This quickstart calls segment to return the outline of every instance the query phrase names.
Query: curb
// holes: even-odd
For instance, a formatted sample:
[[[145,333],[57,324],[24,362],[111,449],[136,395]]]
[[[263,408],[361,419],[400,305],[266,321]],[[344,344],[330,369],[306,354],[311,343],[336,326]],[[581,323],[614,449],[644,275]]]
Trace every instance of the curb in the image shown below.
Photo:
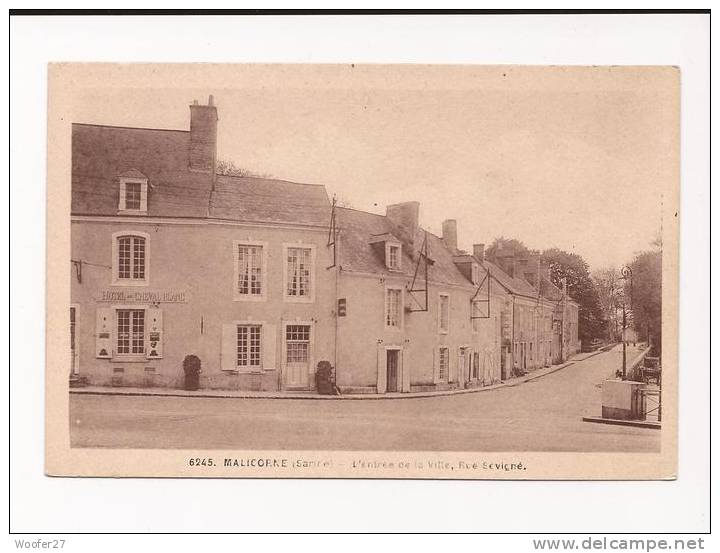
[[[630,420],[614,419],[599,417],[586,416],[581,419],[586,422],[600,423],[605,424],[636,427],[640,428],[657,429],[657,430],[661,429],[661,423],[649,421],[636,421]]]
[[[515,386],[547,376],[602,352],[598,351],[580,360],[567,362],[541,374],[530,375],[511,381],[506,381],[485,387],[431,392],[418,392],[387,394],[360,394],[332,396],[315,394],[309,395],[277,393],[265,395],[259,395],[248,393],[223,394],[199,393],[181,393],[181,391],[154,392],[134,391],[123,391],[115,388],[88,390],[81,388],[69,388],[69,394],[88,395],[104,395],[138,397],[177,397],[200,398],[239,399],[276,399],[299,400],[352,400],[356,401],[367,400],[416,399],[485,392]]]

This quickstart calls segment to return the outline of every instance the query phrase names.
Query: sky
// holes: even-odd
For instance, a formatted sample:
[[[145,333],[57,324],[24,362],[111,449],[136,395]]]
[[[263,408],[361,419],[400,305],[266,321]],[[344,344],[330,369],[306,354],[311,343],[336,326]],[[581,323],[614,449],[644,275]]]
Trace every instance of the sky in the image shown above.
[[[326,185],[328,194],[357,209],[383,214],[386,205],[409,200],[419,201],[421,225],[439,235],[443,219],[457,219],[459,247],[470,250],[473,243],[490,244],[495,237],[517,238],[533,249],[556,247],[581,255],[593,270],[630,262],[634,253],[648,248],[661,229],[663,203],[678,192],[678,74],[670,68],[471,66],[287,66],[122,66],[95,67],[75,81],[69,117],[75,122],[156,128],[189,129],[189,105],[195,98],[204,104],[211,93],[219,114],[218,156],[250,171],[288,180]]]

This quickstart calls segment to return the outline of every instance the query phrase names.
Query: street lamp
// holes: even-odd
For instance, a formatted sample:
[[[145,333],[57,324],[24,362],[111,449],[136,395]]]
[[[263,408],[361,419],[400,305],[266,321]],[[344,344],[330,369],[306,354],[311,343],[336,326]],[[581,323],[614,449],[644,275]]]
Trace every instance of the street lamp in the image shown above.
[[[627,370],[627,355],[626,351],[627,347],[626,331],[627,327],[627,321],[626,294],[623,292],[623,302],[622,306],[623,310],[622,331],[623,349],[622,374],[622,380],[626,380],[627,376],[626,374]],[[621,278],[625,281],[624,292],[626,288],[627,280],[630,280],[630,287],[631,303],[632,301],[632,272],[631,268],[627,266],[623,266],[621,269]]]

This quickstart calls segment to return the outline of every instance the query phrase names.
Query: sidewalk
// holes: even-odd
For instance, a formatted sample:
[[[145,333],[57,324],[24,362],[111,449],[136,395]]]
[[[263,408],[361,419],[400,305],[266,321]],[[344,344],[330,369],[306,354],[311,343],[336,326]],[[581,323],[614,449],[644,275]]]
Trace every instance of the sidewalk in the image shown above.
[[[551,374],[602,352],[602,351],[578,354],[569,361],[563,364],[534,370],[525,376],[512,378],[493,385],[475,388],[425,392],[410,392],[406,393],[396,392],[381,394],[324,395],[311,391],[284,391],[272,392],[233,390],[207,390],[191,391],[179,389],[158,388],[106,387],[90,386],[82,388],[70,388],[70,394],[134,396],[185,397],[208,398],[269,399],[341,400],[373,400],[425,398],[483,392],[508,387],[512,387]]]

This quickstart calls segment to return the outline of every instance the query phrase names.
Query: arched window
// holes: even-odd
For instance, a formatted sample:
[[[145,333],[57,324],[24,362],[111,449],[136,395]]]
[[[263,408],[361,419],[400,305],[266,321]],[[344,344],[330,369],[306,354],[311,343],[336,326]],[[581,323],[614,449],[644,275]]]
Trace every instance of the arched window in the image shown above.
[[[113,285],[144,285],[148,283],[149,261],[149,238],[146,233],[134,232],[118,232],[113,235]]]

